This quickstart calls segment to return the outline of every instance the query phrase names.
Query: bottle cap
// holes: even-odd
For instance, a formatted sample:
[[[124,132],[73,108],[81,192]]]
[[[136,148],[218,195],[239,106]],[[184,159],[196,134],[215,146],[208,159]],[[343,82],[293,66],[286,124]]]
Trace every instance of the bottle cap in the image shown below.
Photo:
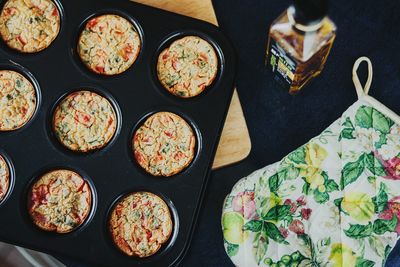
[[[327,15],[328,11],[328,0],[294,0],[295,13],[294,16],[295,21],[300,24],[305,25],[313,24],[320,21]]]

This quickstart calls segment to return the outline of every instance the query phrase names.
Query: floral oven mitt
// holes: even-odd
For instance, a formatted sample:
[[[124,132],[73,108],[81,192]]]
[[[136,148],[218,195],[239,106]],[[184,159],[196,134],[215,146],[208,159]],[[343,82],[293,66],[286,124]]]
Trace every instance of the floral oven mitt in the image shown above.
[[[222,224],[225,248],[227,253],[235,265],[248,267],[257,266],[311,266],[360,267],[383,266],[388,255],[395,245],[400,233],[400,118],[367,94],[371,83],[372,69],[370,61],[366,58],[360,58],[356,63],[353,70],[353,77],[359,98],[341,117],[322,133],[278,162],[255,172],[239,181],[227,197],[223,206]],[[361,61],[368,61],[370,75],[365,90],[361,87],[356,71]]]

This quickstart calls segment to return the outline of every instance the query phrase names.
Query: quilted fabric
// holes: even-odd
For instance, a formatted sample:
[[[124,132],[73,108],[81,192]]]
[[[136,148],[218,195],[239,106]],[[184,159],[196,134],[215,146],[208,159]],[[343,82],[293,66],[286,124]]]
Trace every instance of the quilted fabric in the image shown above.
[[[279,162],[263,168],[240,180],[226,198],[223,209],[222,222],[225,250],[236,266],[341,266],[352,267],[383,266],[388,255],[397,242],[400,231],[400,126],[375,108],[369,102],[361,98],[355,103],[336,121],[318,136],[291,153]]]

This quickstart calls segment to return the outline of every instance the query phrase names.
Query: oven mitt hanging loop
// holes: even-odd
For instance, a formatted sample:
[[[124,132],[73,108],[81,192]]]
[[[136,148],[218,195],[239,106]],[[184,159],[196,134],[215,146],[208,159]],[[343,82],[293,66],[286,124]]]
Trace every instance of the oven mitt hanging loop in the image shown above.
[[[400,117],[368,94],[372,81],[372,64],[368,58],[362,57],[355,62],[353,70],[353,79],[359,99],[343,113],[341,117],[319,135],[291,153],[278,162],[256,171],[238,182],[226,198],[223,206],[222,227],[226,252],[236,266],[313,266],[358,267],[383,266],[389,254],[397,242],[400,230]],[[366,84],[362,87],[357,74],[358,66],[365,61],[368,65],[368,78]]]
[[[373,72],[372,64],[369,58],[365,57],[359,57],[354,64],[352,72],[352,77],[355,88],[359,99],[363,97],[369,93],[370,87],[372,82]],[[362,86],[358,76],[357,71],[359,67],[362,62],[367,62],[368,66],[368,75],[366,83],[364,87]]]

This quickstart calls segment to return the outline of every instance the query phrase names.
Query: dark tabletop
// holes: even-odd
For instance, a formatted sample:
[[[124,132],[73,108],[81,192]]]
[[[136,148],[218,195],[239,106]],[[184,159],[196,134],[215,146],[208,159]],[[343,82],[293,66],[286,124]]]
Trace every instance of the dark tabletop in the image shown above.
[[[331,1],[330,16],[338,28],[337,37],[325,68],[321,75],[317,78],[298,95],[293,97],[277,86],[268,70],[263,65],[268,28],[272,21],[291,4],[289,0],[213,0],[214,6],[221,29],[230,37],[236,47],[239,58],[237,85],[251,137],[253,147],[250,156],[239,164],[216,171],[212,173],[198,223],[191,246],[181,265],[194,267],[201,266],[233,266],[224,250],[220,220],[223,200],[236,182],[242,177],[259,168],[277,161],[290,152],[321,132],[342,114],[357,99],[351,77],[352,64],[359,56],[366,55],[373,61],[374,77],[370,94],[400,115],[400,17],[398,13],[400,9],[400,1],[392,0],[382,0],[378,1],[366,0],[361,1],[339,0]],[[400,243],[390,255],[387,266],[400,266]],[[83,265],[64,260],[69,267],[83,267]],[[365,68],[361,68],[361,77],[365,76]]]

